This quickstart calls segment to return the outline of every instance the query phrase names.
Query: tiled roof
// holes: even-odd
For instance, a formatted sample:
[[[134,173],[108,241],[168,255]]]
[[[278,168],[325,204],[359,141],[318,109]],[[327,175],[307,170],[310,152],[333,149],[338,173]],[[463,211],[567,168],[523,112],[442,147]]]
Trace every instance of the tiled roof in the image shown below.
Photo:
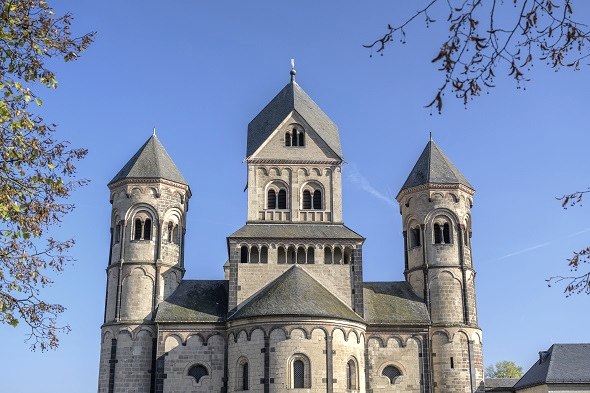
[[[313,129],[340,158],[342,158],[342,150],[338,131],[337,127],[309,96],[305,92],[297,83],[293,81],[287,84],[248,125],[247,149],[246,157],[251,156],[268,138],[291,112],[295,111],[304,118]]]
[[[513,387],[520,378],[485,378],[485,392],[499,392],[497,393],[506,392],[514,392]]]
[[[430,320],[426,305],[419,297],[414,294],[408,282],[364,282],[364,304],[365,320],[370,324],[417,325],[428,325]]]
[[[280,224],[276,223],[268,224],[264,224],[248,223],[228,237],[233,238],[268,238],[307,239],[345,239],[364,240],[364,238],[344,225],[336,224]]]
[[[155,322],[220,322],[225,320],[228,304],[228,285],[226,280],[183,280],[173,294],[158,306]]]
[[[141,179],[155,179],[159,178],[168,180],[187,185],[186,181],[176,166],[155,134],[154,133],[146,142],[124,166],[109,183],[109,185],[121,180],[128,178]]]
[[[230,320],[264,316],[294,316],[342,319],[357,322],[363,322],[362,318],[310,275],[301,267],[295,265],[266,286],[229,317]]]
[[[406,180],[400,191],[413,187],[425,184],[461,184],[474,190],[473,187],[446,156],[434,141],[429,141]]]
[[[514,386],[516,390],[537,385],[548,384],[576,384],[581,383],[590,384],[590,344],[554,344],[546,351],[540,353],[539,359],[524,375]]]

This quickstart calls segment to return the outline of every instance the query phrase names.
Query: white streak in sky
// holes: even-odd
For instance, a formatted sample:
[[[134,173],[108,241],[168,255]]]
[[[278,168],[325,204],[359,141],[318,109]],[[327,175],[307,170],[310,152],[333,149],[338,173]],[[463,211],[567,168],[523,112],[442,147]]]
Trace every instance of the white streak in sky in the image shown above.
[[[572,233],[552,241],[541,243],[534,246],[529,247],[513,252],[498,258],[495,260],[502,260],[507,258],[525,253],[541,248],[545,247],[551,244],[561,240],[574,237],[585,233],[590,232],[590,227],[582,230]]]
[[[360,172],[357,167],[354,163],[350,163],[348,166],[346,171],[348,180],[356,186],[368,193],[374,197],[386,203],[390,206],[392,206],[394,201],[393,198],[389,198],[379,191],[372,186],[369,182]]]

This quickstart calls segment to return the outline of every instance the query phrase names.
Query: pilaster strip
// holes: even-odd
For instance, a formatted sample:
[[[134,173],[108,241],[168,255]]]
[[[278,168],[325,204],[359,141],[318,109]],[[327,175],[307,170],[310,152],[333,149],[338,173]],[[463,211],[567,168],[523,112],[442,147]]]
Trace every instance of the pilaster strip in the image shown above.
[[[327,336],[326,339],[326,393],[333,393],[333,354],[334,356],[333,349],[333,336]]]
[[[115,379],[115,371],[116,363],[118,362],[116,358],[117,346],[117,339],[112,339],[111,342],[111,347],[109,365],[109,376],[108,389],[108,393],[113,393],[114,391]]]
[[[264,393],[270,393],[270,335],[265,332],[264,341]]]

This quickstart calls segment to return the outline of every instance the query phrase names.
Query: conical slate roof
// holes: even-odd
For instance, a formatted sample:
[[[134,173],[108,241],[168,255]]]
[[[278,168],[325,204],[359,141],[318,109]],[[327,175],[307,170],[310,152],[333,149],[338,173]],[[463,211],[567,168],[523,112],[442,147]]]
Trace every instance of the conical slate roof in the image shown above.
[[[301,267],[295,265],[269,284],[253,297],[241,308],[228,319],[233,320],[261,316],[300,316],[343,319],[358,322],[363,322],[362,318],[310,275]]]
[[[426,146],[401,189],[400,193],[404,190],[413,187],[430,183],[439,184],[461,184],[474,190],[473,187],[452,163],[435,143],[432,139]]]
[[[342,152],[339,135],[337,127],[309,96],[305,92],[294,80],[285,86],[255,118],[248,124],[248,131],[247,150],[246,157],[251,156],[268,138],[288,115],[294,110],[298,112],[324,141],[338,156],[342,158]]]
[[[159,178],[168,180],[187,185],[186,181],[176,166],[155,134],[153,134],[129,161],[125,165],[109,183],[109,185],[127,178],[143,179],[150,178]]]

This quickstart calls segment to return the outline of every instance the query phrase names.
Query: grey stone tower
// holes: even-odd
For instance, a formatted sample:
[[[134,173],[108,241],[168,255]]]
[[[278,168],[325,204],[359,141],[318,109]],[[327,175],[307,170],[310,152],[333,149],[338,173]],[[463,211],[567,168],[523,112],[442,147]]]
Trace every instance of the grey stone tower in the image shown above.
[[[112,206],[110,255],[107,270],[107,284],[100,365],[99,392],[111,393],[127,391],[122,385],[114,386],[114,380],[125,381],[135,387],[137,392],[149,392],[153,381],[153,341],[155,337],[153,318],[157,306],[175,290],[184,275],[183,253],[186,213],[191,192],[185,180],[154,133],[130,160],[108,184]]]
[[[432,323],[429,334],[431,347],[432,381],[433,391],[442,393],[475,392],[483,383],[483,364],[481,344],[481,331],[478,326],[475,296],[475,272],[472,265],[471,242],[471,211],[474,188],[448,159],[434,142],[430,140],[397,196],[401,211],[405,244],[405,276],[416,294],[426,301]]]

